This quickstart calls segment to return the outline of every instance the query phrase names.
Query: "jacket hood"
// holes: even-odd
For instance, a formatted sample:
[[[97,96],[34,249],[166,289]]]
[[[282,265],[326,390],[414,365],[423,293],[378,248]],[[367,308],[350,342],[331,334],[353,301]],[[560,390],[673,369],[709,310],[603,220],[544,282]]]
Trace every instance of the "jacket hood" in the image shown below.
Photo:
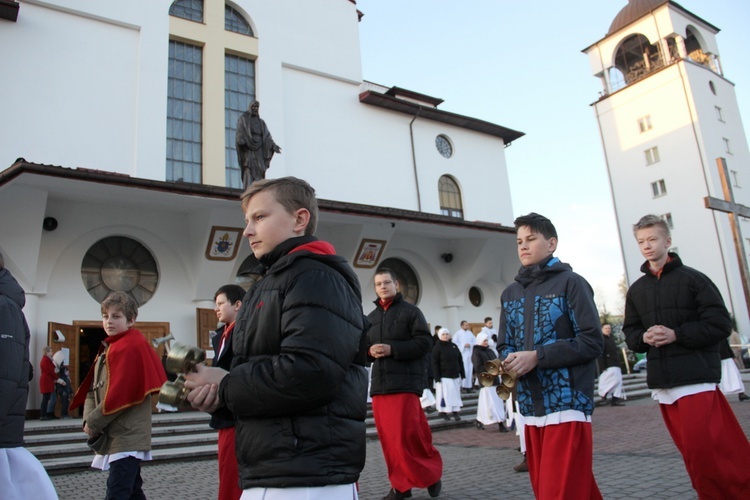
[[[0,295],[7,297],[18,305],[22,309],[25,305],[25,292],[15,279],[7,269],[2,269],[0,272]]]
[[[271,252],[260,259],[260,263],[268,269],[283,269],[299,258],[311,258],[327,265],[343,276],[361,303],[362,297],[358,278],[345,259],[335,253],[335,248],[330,243],[318,240],[315,236],[301,236],[289,239],[279,245]]]
[[[525,288],[530,284],[536,282],[545,282],[551,275],[562,272],[572,271],[572,267],[568,264],[561,262],[557,257],[551,256],[540,263],[530,266],[522,266],[514,280],[519,283]]]

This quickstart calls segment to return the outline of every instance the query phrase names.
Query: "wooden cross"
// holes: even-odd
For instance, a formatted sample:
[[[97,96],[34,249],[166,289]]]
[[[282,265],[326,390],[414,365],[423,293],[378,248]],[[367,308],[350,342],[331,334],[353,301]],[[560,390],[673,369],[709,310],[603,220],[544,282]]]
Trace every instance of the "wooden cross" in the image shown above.
[[[750,311],[750,273],[748,269],[748,260],[744,248],[741,232],[739,217],[750,218],[750,208],[740,204],[735,203],[727,166],[725,158],[716,158],[724,195],[724,200],[708,196],[704,198],[705,207],[711,209],[728,213],[732,227],[733,238],[738,259],[747,309]]]

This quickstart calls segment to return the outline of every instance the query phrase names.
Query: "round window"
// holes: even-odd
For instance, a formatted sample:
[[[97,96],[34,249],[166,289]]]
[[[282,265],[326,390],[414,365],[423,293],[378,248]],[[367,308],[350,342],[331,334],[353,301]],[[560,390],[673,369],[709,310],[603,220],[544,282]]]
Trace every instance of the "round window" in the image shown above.
[[[469,298],[471,304],[476,307],[480,307],[483,302],[483,298],[481,290],[477,287],[471,287],[468,294]]]
[[[85,255],[81,267],[81,275],[83,283],[90,296],[100,303],[113,291],[120,291],[125,292],[132,296],[140,307],[148,302],[158,288],[159,274],[156,262],[150,251],[140,243],[130,238],[121,236],[103,238],[91,246]]]
[[[442,156],[446,158],[450,158],[453,152],[451,143],[447,137],[443,135],[438,135],[435,141],[436,147],[438,151]]]

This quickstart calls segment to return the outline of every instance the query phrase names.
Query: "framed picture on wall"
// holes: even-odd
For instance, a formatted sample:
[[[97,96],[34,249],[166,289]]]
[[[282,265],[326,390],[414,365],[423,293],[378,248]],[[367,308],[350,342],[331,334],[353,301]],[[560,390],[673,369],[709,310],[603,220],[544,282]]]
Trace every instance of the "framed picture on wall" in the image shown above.
[[[242,232],[241,228],[213,226],[210,235],[205,255],[207,259],[225,261],[231,260],[236,257],[240,243],[240,239]]]
[[[384,240],[362,239],[354,259],[353,264],[354,267],[363,268],[370,268],[375,267],[380,260],[382,254],[386,243],[387,242]]]

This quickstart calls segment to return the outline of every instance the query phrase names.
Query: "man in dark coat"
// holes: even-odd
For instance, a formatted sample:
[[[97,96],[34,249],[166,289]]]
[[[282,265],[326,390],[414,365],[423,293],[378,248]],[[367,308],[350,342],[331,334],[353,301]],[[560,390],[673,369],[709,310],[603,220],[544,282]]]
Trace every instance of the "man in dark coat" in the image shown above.
[[[597,361],[600,373],[598,383],[598,393],[601,398],[596,406],[605,406],[608,402],[607,395],[611,393],[611,406],[624,406],[626,397],[623,387],[623,383],[622,372],[620,364],[621,355],[619,350],[612,335],[612,325],[605,322],[602,326],[602,331],[604,343],[604,351]]]
[[[240,116],[237,123],[236,138],[236,146],[239,164],[241,171],[244,189],[248,188],[254,181],[264,179],[266,170],[270,167],[270,163],[274,153],[281,153],[281,148],[275,144],[265,123],[259,116],[259,102],[256,100],[251,103],[247,111]]]
[[[750,490],[750,475],[746,469],[750,459],[750,445],[729,404],[717,386],[721,378],[720,343],[725,342],[731,331],[731,320],[718,289],[706,275],[683,264],[677,254],[668,251],[672,242],[669,228],[664,220],[655,215],[645,215],[633,227],[638,246],[646,261],[640,268],[644,275],[632,284],[627,293],[623,328],[628,346],[635,352],[647,353],[647,382],[660,406],[664,421],[683,458],[692,483],[700,498],[744,498]]]
[[[433,344],[427,323],[421,311],[415,306],[405,301],[398,291],[398,279],[391,269],[381,268],[376,271],[374,281],[375,291],[378,297],[375,301],[375,309],[367,316],[371,324],[368,334],[369,356],[372,363],[371,383],[372,409],[392,488],[384,500],[395,500],[411,497],[411,487],[428,488],[429,495],[435,498],[441,491],[442,458],[432,444],[432,435],[419,399],[423,391],[426,356]]]

